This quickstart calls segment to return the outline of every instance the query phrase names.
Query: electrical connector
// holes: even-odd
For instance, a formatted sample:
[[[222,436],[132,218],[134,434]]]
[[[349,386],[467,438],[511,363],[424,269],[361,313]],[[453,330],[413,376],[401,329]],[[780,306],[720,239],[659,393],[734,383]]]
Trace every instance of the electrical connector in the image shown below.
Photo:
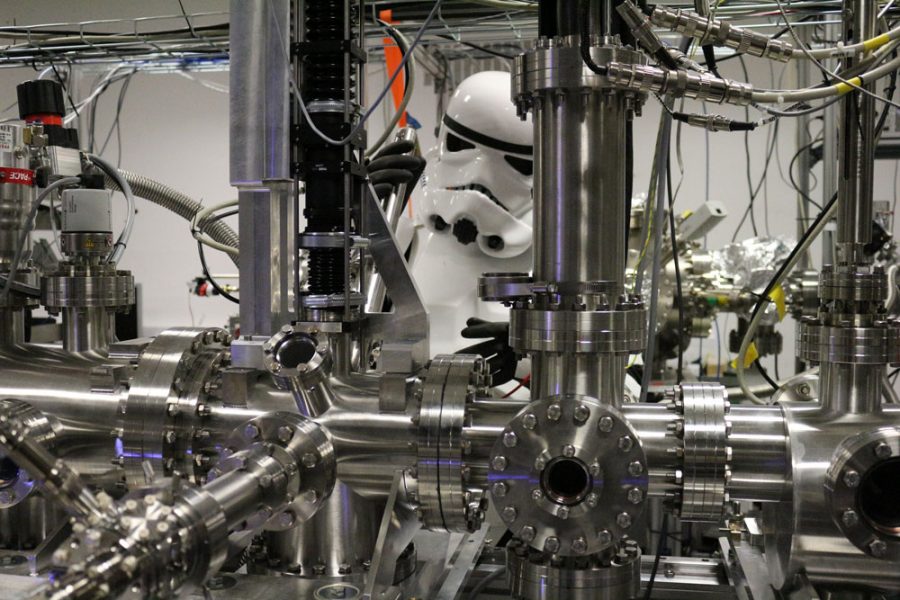
[[[719,103],[726,103],[740,105],[748,105],[752,100],[753,86],[746,83],[717,78],[705,73],[696,73],[678,70],[666,70],[655,67],[611,62],[606,67],[606,75],[610,84],[615,87],[640,92],[654,92],[660,94],[670,94],[676,97],[687,97]]]
[[[648,16],[629,0],[625,0],[615,8],[636,40],[642,46],[662,64],[671,69],[677,69],[679,65],[654,30]]]
[[[757,122],[736,121],[720,115],[712,114],[690,114],[678,112],[672,113],[673,119],[687,124],[691,126],[703,128],[711,132],[728,131],[753,131],[757,126]]]
[[[745,54],[785,62],[789,61],[794,51],[793,45],[788,42],[771,38],[763,34],[736,27],[727,22],[701,16],[695,13],[678,9],[670,9],[657,5],[650,16],[650,20],[654,25],[668,29],[699,40],[701,45],[712,44],[728,47]]]

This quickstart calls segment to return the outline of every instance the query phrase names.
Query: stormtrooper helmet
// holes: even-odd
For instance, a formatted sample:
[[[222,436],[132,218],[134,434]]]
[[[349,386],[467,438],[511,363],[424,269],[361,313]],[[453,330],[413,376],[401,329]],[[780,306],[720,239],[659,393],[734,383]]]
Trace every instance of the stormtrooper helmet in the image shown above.
[[[422,193],[413,197],[413,209],[418,221],[433,232],[455,237],[459,243],[467,246],[474,243],[486,255],[499,258],[510,258],[523,254],[532,244],[533,131],[530,122],[519,119],[511,99],[511,80],[508,72],[486,71],[470,76],[458,86],[449,102],[439,133],[439,145],[434,156],[430,158],[423,177]]]

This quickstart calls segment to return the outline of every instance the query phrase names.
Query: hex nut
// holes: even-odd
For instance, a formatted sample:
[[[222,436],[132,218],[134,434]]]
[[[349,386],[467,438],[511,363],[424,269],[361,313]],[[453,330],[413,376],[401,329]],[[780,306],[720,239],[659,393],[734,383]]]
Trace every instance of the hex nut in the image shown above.
[[[318,461],[318,457],[314,453],[308,452],[310,453],[304,453],[301,460],[304,467],[311,468],[315,467]]]
[[[515,521],[517,517],[517,509],[513,506],[507,506],[502,509],[501,513],[501,517],[505,523],[511,523]]]
[[[632,519],[630,515],[626,512],[622,512],[617,515],[616,520],[617,525],[622,528],[625,529],[629,528],[632,524]]]
[[[632,448],[634,443],[631,437],[626,435],[619,438],[617,445],[620,450],[624,452],[629,452]]]
[[[850,488],[854,488],[858,486],[860,482],[860,475],[856,470],[850,469],[845,471],[842,478],[845,485]]]
[[[503,482],[495,482],[492,487],[492,492],[495,497],[504,497],[508,490],[507,485]]]
[[[870,554],[876,558],[880,558],[885,556],[887,552],[887,544],[882,540],[877,539],[870,542],[868,547]]]
[[[605,529],[598,532],[598,539],[601,545],[605,546],[611,543],[613,539],[611,532]]]
[[[533,541],[536,535],[536,529],[528,524],[521,529],[519,536],[524,542],[529,542]]]
[[[643,498],[643,493],[638,487],[633,487],[628,490],[627,494],[627,498],[630,503],[634,504],[638,504],[642,502]]]
[[[545,541],[544,546],[544,550],[551,553],[555,553],[559,551],[560,546],[560,542],[558,538],[554,536],[549,536]]]
[[[559,404],[551,404],[547,409],[547,418],[551,421],[555,422],[559,420],[562,414],[562,410]]]
[[[874,448],[874,452],[876,456],[880,459],[886,459],[891,457],[893,453],[891,447],[887,443],[883,442],[879,442]]]
[[[501,455],[498,455],[492,458],[491,464],[492,468],[497,471],[503,471],[506,469],[508,462],[505,456]]]
[[[590,409],[586,406],[580,403],[574,410],[574,418],[576,422],[580,423],[584,423],[590,416]]]
[[[514,431],[508,431],[503,434],[503,445],[508,448],[512,448],[516,446],[518,442],[518,438]]]
[[[630,475],[634,476],[638,476],[642,474],[644,469],[642,464],[638,461],[632,461],[628,466],[628,471]]]
[[[858,515],[855,511],[851,509],[847,509],[842,513],[841,518],[842,523],[847,527],[851,527],[855,526],[859,523],[859,519]]]
[[[599,419],[598,424],[598,430],[604,433],[608,433],[613,430],[614,424],[614,420],[608,416],[604,416]]]
[[[537,424],[537,418],[533,413],[529,412],[522,416],[522,424],[524,428],[528,430],[534,430]]]
[[[582,554],[586,552],[588,547],[587,542],[584,537],[577,537],[572,543],[572,551],[578,554]]]

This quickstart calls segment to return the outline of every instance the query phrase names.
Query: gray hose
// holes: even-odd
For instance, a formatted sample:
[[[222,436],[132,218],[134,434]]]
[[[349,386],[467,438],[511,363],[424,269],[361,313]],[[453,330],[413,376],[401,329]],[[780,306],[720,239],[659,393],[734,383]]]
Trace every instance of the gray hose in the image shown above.
[[[159,182],[138,174],[123,170],[118,171],[130,185],[135,196],[141,197],[178,215],[190,222],[203,207],[199,202],[180,192]],[[239,237],[224,221],[218,220],[203,227],[204,231],[214,240],[226,245],[239,249]],[[105,181],[106,187],[113,190],[119,190],[119,186],[107,175]],[[238,257],[231,256],[232,261],[237,265]]]

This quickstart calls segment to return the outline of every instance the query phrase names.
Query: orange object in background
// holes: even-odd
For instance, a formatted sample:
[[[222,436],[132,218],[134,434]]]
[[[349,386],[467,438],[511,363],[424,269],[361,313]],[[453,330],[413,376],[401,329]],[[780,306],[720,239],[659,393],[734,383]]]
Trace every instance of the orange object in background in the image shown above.
[[[396,71],[402,60],[402,53],[400,49],[390,37],[383,38],[385,58],[387,67],[386,76],[388,78]],[[391,89],[392,96],[395,109],[399,106],[402,100],[406,83],[405,80],[405,73],[401,73],[394,82]],[[379,19],[390,24],[394,23],[391,10],[384,10],[379,12]],[[398,127],[404,127],[408,124],[405,110],[398,122]]]

